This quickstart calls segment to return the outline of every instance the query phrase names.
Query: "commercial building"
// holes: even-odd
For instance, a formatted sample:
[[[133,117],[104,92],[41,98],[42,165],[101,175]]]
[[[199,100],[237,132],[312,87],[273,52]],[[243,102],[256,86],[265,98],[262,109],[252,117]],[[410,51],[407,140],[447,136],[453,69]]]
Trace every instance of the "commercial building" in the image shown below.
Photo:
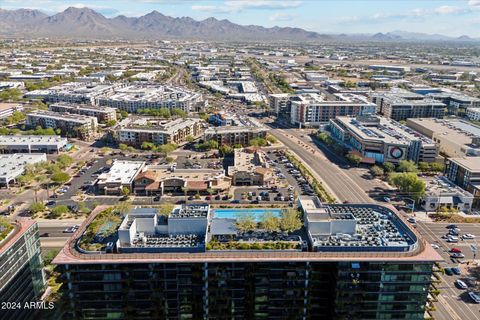
[[[397,121],[407,120],[409,118],[443,118],[445,115],[447,106],[443,103],[430,98],[425,98],[424,96],[410,92],[399,91],[395,92],[378,94],[374,95],[372,99],[377,105],[377,113]]]
[[[436,211],[442,208],[446,208],[451,210],[466,211],[470,211],[473,204],[473,195],[469,192],[454,184],[451,181],[444,177],[435,178],[427,183],[425,194],[421,202],[421,206],[427,211]]]
[[[369,163],[381,163],[388,162],[397,163],[402,160],[411,160],[415,162],[431,162],[435,161],[438,154],[438,146],[429,138],[393,120],[377,116],[370,116],[366,117],[340,117],[330,120],[329,127],[332,137],[343,144],[348,148],[356,151],[363,157],[362,161]]]
[[[461,158],[449,158],[446,165],[445,176],[450,180],[462,188],[468,191],[473,194],[474,198],[473,206],[477,208],[480,207],[480,157],[463,157]]]
[[[0,229],[0,303],[14,303],[21,306],[20,308],[3,308],[0,317],[1,320],[21,319],[35,319],[36,314],[39,310],[24,307],[26,303],[41,301],[41,297],[46,287],[46,283],[41,255],[40,243],[37,223],[33,220],[27,219],[22,219],[14,222],[0,222]]]
[[[428,137],[439,145],[439,151],[447,156],[452,157],[475,156],[480,156],[480,128],[467,122],[461,120],[423,119],[407,119],[406,125],[410,128]]]
[[[34,128],[38,126],[46,128],[60,129],[62,135],[69,137],[77,137],[83,140],[91,140],[96,134],[98,126],[97,118],[88,116],[66,113],[60,113],[49,111],[34,111],[27,114],[26,123],[30,128]]]
[[[89,105],[81,104],[53,104],[49,106],[49,110],[54,112],[65,113],[76,114],[93,117],[96,117],[98,122],[104,123],[108,121],[117,119],[116,109],[108,107],[101,107]]]
[[[167,217],[150,208],[136,209],[128,213],[125,220],[108,226],[118,228],[118,239],[108,238],[107,243],[94,240],[97,252],[85,252],[81,247],[85,230],[105,208],[98,207],[68,242],[53,262],[63,267],[68,290],[67,299],[74,318],[93,318],[139,319],[146,318],[179,319],[339,319],[344,318],[375,319],[423,319],[433,272],[433,263],[442,259],[393,208],[376,205],[315,205],[310,202],[315,208],[306,208],[305,225],[295,232],[268,232],[262,229],[242,233],[235,222],[246,214],[259,214],[248,210],[209,209],[207,205],[177,206]],[[266,208],[261,212],[269,212],[280,217],[284,214],[280,209]]]
[[[25,97],[31,99],[41,99],[47,102],[52,103],[62,102],[78,104],[95,104],[96,98],[102,95],[109,95],[114,93],[116,89],[127,85],[122,83],[110,84],[89,83],[81,82],[70,82],[43,90],[36,90],[25,93]]]
[[[144,167],[140,173],[135,177],[133,190],[136,195],[162,195],[168,193],[177,194],[204,194],[208,193],[209,189],[216,193],[228,190],[231,185],[231,178],[226,176],[223,170],[207,169],[176,169],[169,165],[150,165]]]
[[[0,153],[44,153],[49,154],[54,153],[58,153],[64,150],[68,144],[68,139],[59,136],[41,135],[22,135],[18,136],[12,135],[0,135]]]
[[[116,130],[116,138],[118,142],[140,148],[143,142],[150,142],[159,145],[171,143],[180,144],[187,142],[187,137],[199,138],[205,130],[206,124],[201,119],[195,118],[179,118],[175,120],[159,120],[158,118],[138,117],[128,117],[120,123]]]
[[[236,186],[267,185],[275,185],[275,179],[272,168],[269,167],[264,154],[262,151],[251,148],[246,148],[244,149],[234,149],[234,165],[228,167],[228,174],[232,179],[232,184]]]
[[[329,120],[339,116],[353,116],[371,114],[375,114],[375,104],[368,101],[366,97],[358,95],[348,94],[301,94],[291,98],[291,107],[290,120],[291,124],[296,125],[310,127],[318,127],[323,124],[327,124]]]
[[[140,109],[159,109],[163,108],[170,109],[180,109],[188,113],[189,112],[199,111],[203,106],[203,100],[201,94],[176,87],[153,85],[140,85],[136,84],[121,88],[116,89],[114,94],[100,96],[96,98],[96,105],[111,107],[133,113]]]
[[[13,114],[13,112],[17,111],[21,111],[23,110],[23,106],[21,104],[15,103],[0,103],[0,119],[4,119],[8,117]]]
[[[123,192],[123,188],[128,188],[130,193],[133,189],[133,185],[134,179],[141,171],[145,167],[145,162],[141,161],[137,161],[115,160],[107,173],[106,171],[100,175],[97,180],[96,183],[97,188],[105,195],[121,195]]]
[[[16,178],[23,174],[25,170],[26,165],[47,161],[46,154],[2,154],[0,157],[0,186],[9,188],[10,185],[16,183]]]
[[[213,140],[217,141],[221,145],[231,145],[240,144],[244,146],[248,146],[251,140],[257,138],[266,138],[268,129],[262,124],[253,118],[247,117],[235,117],[232,119],[233,125],[228,125],[216,127],[211,127],[205,130],[204,134],[204,138],[206,141]]]

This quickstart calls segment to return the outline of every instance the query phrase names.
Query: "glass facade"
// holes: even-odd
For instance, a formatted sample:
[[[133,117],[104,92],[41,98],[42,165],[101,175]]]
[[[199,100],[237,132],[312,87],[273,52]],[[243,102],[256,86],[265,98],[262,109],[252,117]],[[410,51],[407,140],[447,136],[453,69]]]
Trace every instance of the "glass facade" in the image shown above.
[[[432,272],[432,263],[422,263],[324,262],[273,262],[251,261],[253,262],[211,263],[92,264],[65,265],[66,277],[70,291],[70,310],[74,310],[74,318],[89,319],[422,319]]]
[[[2,309],[0,313],[0,320],[23,319],[33,319],[35,316],[35,310],[22,307],[27,303],[38,301],[45,288],[45,277],[43,271],[43,265],[41,257],[38,228],[36,223],[30,226],[19,238],[5,249],[0,256],[0,302],[11,302],[20,303],[21,308],[14,308]]]

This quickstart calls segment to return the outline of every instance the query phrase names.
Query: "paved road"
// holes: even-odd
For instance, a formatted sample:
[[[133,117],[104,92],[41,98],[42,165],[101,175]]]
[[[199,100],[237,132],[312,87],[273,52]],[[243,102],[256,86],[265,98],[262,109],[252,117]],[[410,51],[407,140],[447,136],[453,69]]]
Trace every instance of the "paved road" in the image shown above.
[[[295,130],[274,129],[270,131],[275,137],[295,153],[317,173],[333,192],[340,202],[347,201],[353,203],[370,203],[375,202],[366,193],[363,188],[336,164],[329,160],[329,155],[324,153],[313,145],[313,143],[308,144],[310,149],[308,150],[297,142],[300,140],[296,138],[292,138],[292,134],[294,134]],[[311,152],[312,148],[315,148],[315,153]]]
[[[370,203],[375,201],[369,196],[376,196],[390,191],[386,185],[379,181],[364,178],[365,170],[361,169],[343,169],[342,166],[346,164],[344,160],[320,144],[311,141],[304,131],[292,129],[275,129],[271,131],[279,140],[296,153],[317,172],[330,187],[341,201]],[[456,288],[454,282],[456,278],[465,279],[466,271],[461,276],[442,276],[442,282],[438,285],[442,293],[436,306],[435,319],[446,320],[480,319],[480,306],[472,303],[464,290]],[[469,244],[473,241],[465,241],[455,244],[448,244],[440,237],[447,233],[446,224],[428,223],[418,222],[418,231],[431,243],[437,243],[440,247],[439,252],[446,261],[445,266],[457,266],[459,261],[450,259],[448,252],[452,247],[460,247],[467,259],[472,258],[472,254],[469,250]],[[463,233],[472,233],[480,239],[480,224],[457,224]],[[317,150],[314,154],[308,150],[316,146]],[[298,140],[302,141],[303,145],[299,144]]]

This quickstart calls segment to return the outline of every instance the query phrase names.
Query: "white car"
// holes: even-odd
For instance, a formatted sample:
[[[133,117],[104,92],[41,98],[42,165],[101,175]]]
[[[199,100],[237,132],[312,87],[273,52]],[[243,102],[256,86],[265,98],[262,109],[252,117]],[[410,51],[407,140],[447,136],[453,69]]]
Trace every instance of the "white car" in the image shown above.
[[[467,284],[463,281],[459,279],[458,278],[455,282],[455,283],[458,287],[462,289],[466,289],[468,288]]]
[[[434,249],[439,249],[439,246],[436,244],[431,244],[431,247]]]
[[[471,234],[465,234],[461,236],[463,240],[464,239],[475,239],[476,237],[475,235]]]
[[[448,236],[447,241],[447,242],[454,243],[458,242],[458,237],[454,236]]]

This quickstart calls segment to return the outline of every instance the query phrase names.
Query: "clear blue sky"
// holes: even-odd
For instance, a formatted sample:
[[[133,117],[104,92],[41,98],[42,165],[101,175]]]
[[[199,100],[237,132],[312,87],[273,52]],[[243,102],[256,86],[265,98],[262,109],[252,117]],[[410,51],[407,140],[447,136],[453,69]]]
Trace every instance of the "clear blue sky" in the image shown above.
[[[0,0],[0,8],[5,9],[26,8],[39,9],[49,14],[61,11],[69,6],[82,7],[87,6],[109,17],[121,14],[128,16],[141,16],[153,10],[175,17],[187,16],[200,20],[213,16],[219,19],[226,19],[239,24],[254,24],[270,27],[275,25],[298,27],[322,33],[372,33],[398,30],[429,33],[437,33],[454,36],[467,35],[480,38],[480,0],[371,0],[367,1],[361,0],[241,0],[228,1],[224,0],[195,1],[187,0],[76,0]]]

